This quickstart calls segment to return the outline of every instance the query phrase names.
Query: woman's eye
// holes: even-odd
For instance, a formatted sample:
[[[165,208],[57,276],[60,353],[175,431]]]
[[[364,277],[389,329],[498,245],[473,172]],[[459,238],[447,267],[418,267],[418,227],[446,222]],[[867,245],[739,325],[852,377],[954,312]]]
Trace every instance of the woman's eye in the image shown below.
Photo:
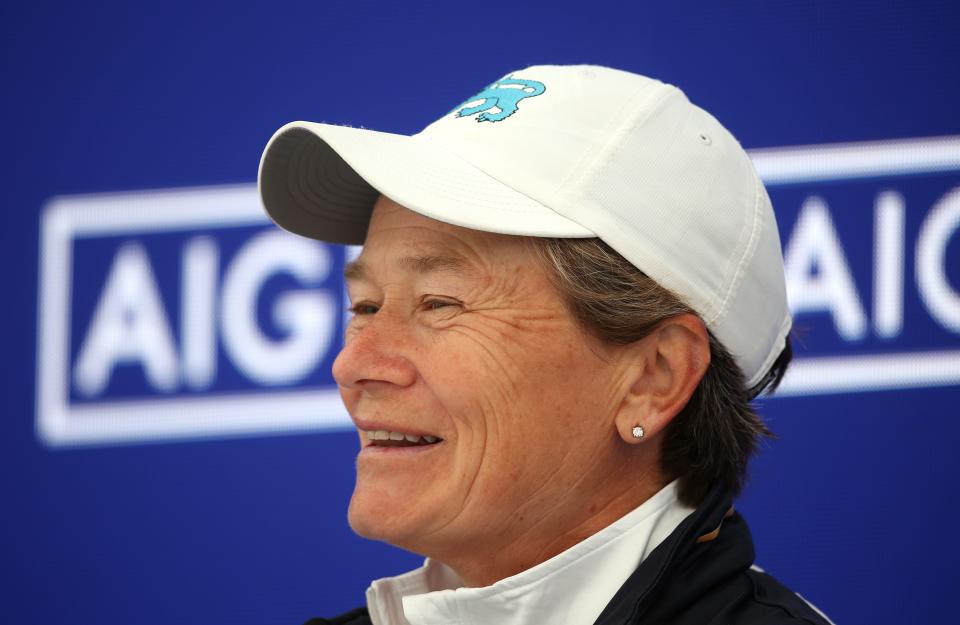
[[[353,305],[347,310],[357,316],[368,315],[376,313],[379,309],[379,307],[373,304],[361,302]]]
[[[424,301],[422,307],[427,310],[430,311],[438,310],[442,308],[454,307],[460,305],[456,302],[447,300],[432,299]]]

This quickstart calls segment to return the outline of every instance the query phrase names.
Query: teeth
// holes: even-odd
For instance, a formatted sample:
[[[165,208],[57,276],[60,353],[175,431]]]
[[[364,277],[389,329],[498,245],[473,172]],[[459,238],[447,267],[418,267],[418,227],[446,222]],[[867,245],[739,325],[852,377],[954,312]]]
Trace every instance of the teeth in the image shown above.
[[[431,444],[440,440],[439,437],[428,435],[405,434],[400,432],[382,430],[362,431],[370,441],[384,440],[401,441],[405,440],[411,443],[426,443]]]

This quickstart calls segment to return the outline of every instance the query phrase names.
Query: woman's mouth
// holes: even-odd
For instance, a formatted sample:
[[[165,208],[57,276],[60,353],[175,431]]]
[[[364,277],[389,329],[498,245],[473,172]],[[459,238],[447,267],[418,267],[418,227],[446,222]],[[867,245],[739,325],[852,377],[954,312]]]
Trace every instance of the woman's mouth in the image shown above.
[[[423,435],[413,434],[384,430],[360,430],[369,442],[369,446],[382,447],[403,447],[426,446],[437,444],[444,439],[431,435]]]

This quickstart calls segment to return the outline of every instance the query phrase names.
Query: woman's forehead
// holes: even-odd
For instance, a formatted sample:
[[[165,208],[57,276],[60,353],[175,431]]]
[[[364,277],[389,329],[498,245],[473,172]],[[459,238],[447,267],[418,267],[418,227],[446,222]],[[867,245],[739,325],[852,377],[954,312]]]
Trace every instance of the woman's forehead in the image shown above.
[[[520,262],[529,261],[529,249],[519,237],[474,230],[438,221],[415,212],[385,198],[380,199],[374,209],[363,250],[354,267],[384,261],[402,268],[418,272],[440,270],[465,273],[471,271],[496,270],[498,266],[514,267]]]
[[[478,270],[460,256],[455,254],[433,253],[419,253],[398,256],[389,260],[396,268],[412,274],[423,275],[437,273],[445,273],[466,278],[478,277]],[[361,256],[346,264],[344,271],[344,277],[349,282],[368,280],[372,279],[374,270],[370,267],[369,260]]]

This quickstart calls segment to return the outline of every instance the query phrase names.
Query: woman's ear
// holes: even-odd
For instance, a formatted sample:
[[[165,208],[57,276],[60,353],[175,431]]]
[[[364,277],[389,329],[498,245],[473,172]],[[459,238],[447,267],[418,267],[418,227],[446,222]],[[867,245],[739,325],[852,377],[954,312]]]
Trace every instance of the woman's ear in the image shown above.
[[[703,376],[710,362],[709,336],[703,323],[695,314],[685,313],[665,319],[646,337],[630,346],[627,356],[630,368],[626,381],[629,386],[616,417],[617,430],[624,441],[631,444],[639,444],[656,437],[686,405]]]

